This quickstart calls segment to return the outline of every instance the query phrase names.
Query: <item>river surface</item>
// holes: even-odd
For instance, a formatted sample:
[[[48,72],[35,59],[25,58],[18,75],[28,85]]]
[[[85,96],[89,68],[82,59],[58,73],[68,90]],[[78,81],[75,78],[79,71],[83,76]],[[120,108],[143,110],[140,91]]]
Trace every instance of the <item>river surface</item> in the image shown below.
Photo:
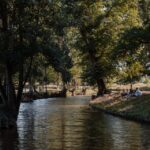
[[[59,98],[54,98],[46,100],[37,100],[32,103],[22,103],[18,120],[18,127],[15,129],[0,131],[0,150],[150,150],[150,125],[142,124],[130,121],[125,120],[98,112],[89,109],[88,104],[90,97],[79,97],[69,97],[65,99]]]

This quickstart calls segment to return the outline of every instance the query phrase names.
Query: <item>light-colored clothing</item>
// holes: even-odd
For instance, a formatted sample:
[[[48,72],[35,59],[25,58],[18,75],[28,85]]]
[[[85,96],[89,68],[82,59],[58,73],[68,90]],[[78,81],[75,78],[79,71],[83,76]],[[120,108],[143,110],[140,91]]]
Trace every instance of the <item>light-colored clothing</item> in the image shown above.
[[[141,96],[142,94],[142,93],[139,89],[137,90],[136,90],[134,95],[137,96]]]

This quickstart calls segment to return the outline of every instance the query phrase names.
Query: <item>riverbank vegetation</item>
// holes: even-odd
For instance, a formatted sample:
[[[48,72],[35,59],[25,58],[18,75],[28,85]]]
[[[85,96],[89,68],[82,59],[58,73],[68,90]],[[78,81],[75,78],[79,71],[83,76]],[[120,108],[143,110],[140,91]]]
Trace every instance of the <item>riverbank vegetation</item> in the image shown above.
[[[149,75],[149,44],[150,34],[149,25],[150,27],[149,18],[150,20],[149,11],[150,3],[145,0],[112,0],[108,1],[102,0],[96,0],[92,1],[86,0],[82,1],[54,0],[51,1],[47,0],[12,0],[8,1],[2,0],[0,7],[0,97],[0,126],[5,127],[14,126],[18,116],[19,110],[24,88],[28,81],[30,92],[33,91],[39,94],[35,86],[37,82],[44,86],[52,82],[56,83],[61,82],[61,96],[66,96],[67,90],[73,91],[79,85],[97,86],[97,96],[102,96],[108,92],[106,84],[113,81],[117,83],[122,84],[130,83],[132,89],[132,86],[135,82],[140,80],[144,75]]]
[[[107,113],[112,114],[116,116],[120,116],[127,119],[132,120],[144,122],[150,123],[150,110],[149,106],[150,102],[150,94],[145,94],[139,97],[122,97],[119,95],[115,95],[111,97],[108,96],[102,99],[100,98],[98,98],[93,101],[91,101],[91,107],[95,108],[95,109],[103,111]]]

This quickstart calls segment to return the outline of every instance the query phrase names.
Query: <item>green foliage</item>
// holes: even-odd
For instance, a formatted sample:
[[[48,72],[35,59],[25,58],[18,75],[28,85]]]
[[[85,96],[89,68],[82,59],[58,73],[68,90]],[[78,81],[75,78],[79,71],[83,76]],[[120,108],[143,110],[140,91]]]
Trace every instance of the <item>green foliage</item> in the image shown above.
[[[53,66],[55,70],[62,73],[63,79],[66,83],[69,80],[70,72],[66,69],[71,67],[71,60],[68,55],[69,51],[65,43],[64,43],[62,47],[59,46],[59,40],[55,41],[62,34],[63,30],[66,25],[62,22],[60,20],[62,21],[64,17],[60,15],[63,13],[59,6],[57,6],[57,1],[52,3],[47,1],[28,1],[25,2],[20,0],[16,1],[9,1],[3,4],[13,6],[9,8],[9,13],[7,17],[9,17],[9,23],[8,21],[9,27],[6,32],[1,32],[0,37],[0,44],[1,48],[0,53],[0,58],[1,64],[5,64],[8,60],[12,65],[15,72],[19,70],[19,64],[24,62],[28,62],[27,59],[39,53],[46,55],[46,59],[50,59],[49,64]],[[2,6],[0,10],[3,10]],[[14,16],[10,15],[14,13]]]
[[[111,0],[107,1],[101,0],[96,0],[92,1],[86,0],[85,1],[79,0],[78,1],[72,0],[56,0],[50,1],[46,0],[34,1],[30,0],[26,1],[20,0],[12,0],[8,1],[2,1],[2,5],[0,7],[1,22],[0,27],[0,70],[2,70],[1,76],[1,80],[4,81],[5,71],[8,65],[10,66],[12,75],[19,78],[18,80],[23,79],[25,82],[30,70],[33,79],[42,81],[44,77],[44,69],[47,68],[47,76],[50,81],[50,76],[54,76],[56,72],[60,73],[64,83],[70,82],[72,75],[75,80],[82,76],[83,81],[87,82],[91,85],[97,84],[101,79],[105,81],[108,80],[116,75],[120,64],[125,75],[123,80],[134,79],[141,76],[141,74],[148,71],[149,51],[148,53],[150,36],[149,23],[149,2],[145,0],[144,1],[136,0]]]
[[[123,33],[119,41],[118,42],[116,49],[115,47],[114,56],[118,62],[124,64],[124,63],[128,63],[128,66],[129,70],[126,76],[125,81],[127,79],[129,81],[128,77],[129,79],[130,77],[130,82],[134,82],[134,80],[139,80],[140,77],[144,74],[149,74],[149,46],[150,32],[149,28],[150,24],[149,19],[149,10],[150,4],[148,1],[144,0],[145,1],[139,1],[139,10],[141,17],[142,20],[141,21],[142,24],[140,26],[136,26],[128,29]],[[137,66],[135,65],[139,64],[141,65]],[[139,72],[139,75],[137,75],[137,72]],[[132,70],[134,70],[133,74],[132,71]],[[134,73],[135,77],[133,75]],[[138,69],[140,70],[135,70]],[[131,77],[132,75],[132,79]]]
[[[121,68],[120,75],[119,74],[120,78],[120,80],[118,77],[119,81],[118,82],[125,84],[132,83],[136,83],[134,82],[139,81],[142,75],[143,71],[143,66],[139,63],[141,62],[134,62],[130,64],[125,64],[124,67]]]
[[[80,56],[82,60],[83,72],[82,77],[84,80],[92,85],[96,84],[98,79],[107,79],[112,77],[116,71],[116,57],[114,60],[113,53],[113,49],[121,34],[124,30],[129,28],[132,26],[138,26],[140,23],[138,12],[138,6],[136,0],[132,1],[125,2],[127,1],[100,1],[87,1],[85,2],[79,1],[77,6],[79,14],[78,21],[79,22],[77,26],[79,31],[77,35],[76,41],[76,49],[78,49],[80,53]]]
[[[46,81],[50,80],[49,75],[54,75],[57,71],[61,74],[63,83],[67,83],[71,78],[70,69],[72,66],[72,61],[69,55],[70,51],[67,45],[65,38],[65,29],[68,25],[67,20],[65,13],[66,10],[63,6],[61,1],[50,1],[46,0],[34,1],[30,0],[26,1],[22,0],[12,0],[8,1],[2,1],[0,7],[0,68],[1,72],[0,77],[0,92],[2,97],[5,98],[5,101],[10,103],[11,106],[16,109],[16,113],[19,109],[22,94],[24,85],[27,81],[32,82],[38,82],[42,80]],[[5,87],[7,83],[8,88]],[[42,59],[39,57],[41,55]]]

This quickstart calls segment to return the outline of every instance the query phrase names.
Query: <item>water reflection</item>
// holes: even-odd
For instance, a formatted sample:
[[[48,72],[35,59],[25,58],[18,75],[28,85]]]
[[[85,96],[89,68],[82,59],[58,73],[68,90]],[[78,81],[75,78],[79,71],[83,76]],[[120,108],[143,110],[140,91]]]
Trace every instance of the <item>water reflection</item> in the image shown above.
[[[150,148],[150,139],[149,141],[150,137],[150,129],[149,125],[141,125],[142,130],[141,130],[140,134],[141,138],[141,144],[142,142],[141,147],[141,149],[144,150],[149,150]]]
[[[133,122],[124,120],[97,112],[92,111],[88,107],[88,97],[72,97],[65,99],[60,99],[38,100],[30,104],[23,104],[22,103],[18,120],[18,128],[10,131],[0,132],[0,150],[64,150],[146,150],[150,149],[150,140],[149,142],[150,134],[150,129],[149,125],[142,125],[138,123]]]
[[[106,126],[106,122],[105,118],[103,114],[100,114],[96,112],[87,112],[87,117],[84,121],[84,125],[85,129],[84,133],[84,137],[86,137],[82,146],[84,150],[110,150],[112,146],[112,140],[111,133],[107,130]]]

